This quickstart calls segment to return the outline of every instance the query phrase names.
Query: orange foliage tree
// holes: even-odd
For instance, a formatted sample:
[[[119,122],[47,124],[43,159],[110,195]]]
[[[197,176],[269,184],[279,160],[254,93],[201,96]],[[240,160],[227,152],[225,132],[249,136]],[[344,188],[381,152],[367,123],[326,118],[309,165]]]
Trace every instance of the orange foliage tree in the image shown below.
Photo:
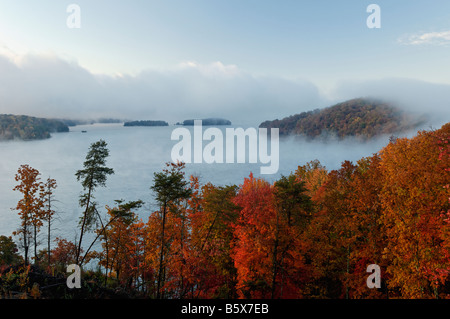
[[[18,170],[17,174],[15,176],[15,180],[20,183],[14,187],[13,190],[21,192],[23,196],[17,204],[16,208],[19,212],[19,215],[22,221],[21,224],[21,228],[13,234],[22,234],[22,246],[24,250],[24,259],[26,266],[29,262],[28,253],[32,234],[31,232],[33,229],[34,246],[35,256],[37,256],[37,233],[42,224],[42,215],[41,217],[43,203],[38,195],[41,184],[39,176],[40,174],[38,170],[33,168],[28,165],[21,165]]]
[[[449,163],[449,156],[442,156],[442,143],[448,143],[450,125],[446,125],[440,131],[420,132],[412,139],[400,138],[393,141],[380,152],[381,156],[380,166],[383,180],[383,186],[381,190],[381,202],[383,210],[382,221],[386,229],[387,243],[384,253],[385,257],[388,261],[387,271],[391,277],[389,287],[396,290],[404,298],[417,298],[440,297],[439,291],[443,286],[449,275],[450,263],[448,252],[448,224],[445,215],[441,213],[449,208],[449,191],[448,186],[450,175],[448,171]]]
[[[234,244],[233,227],[238,215],[238,208],[233,202],[237,190],[237,186],[215,186],[209,183],[202,187],[199,202],[199,209],[191,211],[190,217],[191,221],[192,245],[192,252],[190,261],[191,265],[195,265],[193,272],[196,279],[196,292],[195,296],[202,298],[234,298],[236,295],[235,287],[236,281],[236,271],[231,251]]]
[[[136,215],[132,210],[139,208],[143,203],[140,201],[134,201],[125,203],[121,200],[116,200],[117,206],[113,208],[107,206],[107,213],[109,217],[107,224],[103,225],[97,232],[103,240],[102,246],[103,251],[95,256],[100,259],[99,264],[105,267],[107,278],[109,270],[114,273],[117,281],[130,290],[132,287],[136,286],[139,279],[137,272],[141,263],[142,263],[140,250],[142,249],[141,236],[141,228],[136,225],[143,226],[142,222],[139,222]]]
[[[236,197],[235,202],[240,208],[239,218],[235,226],[236,244],[234,248],[234,259],[237,272],[237,289],[240,298],[291,298],[300,297],[302,293],[301,283],[305,273],[304,259],[301,253],[301,243],[299,235],[303,227],[308,213],[305,208],[309,198],[304,193],[303,183],[298,182],[294,175],[283,178],[273,185],[262,179],[251,176],[246,178]]]
[[[313,198],[317,210],[305,234],[305,239],[308,248],[307,255],[314,269],[314,276],[309,288],[310,294],[317,297],[348,297],[350,288],[348,282],[352,264],[352,254],[355,245],[357,225],[353,222],[354,210],[350,204],[351,200],[350,195],[353,191],[352,182],[356,166],[349,161],[345,161],[339,170],[334,170],[329,173],[326,181],[318,190]]]

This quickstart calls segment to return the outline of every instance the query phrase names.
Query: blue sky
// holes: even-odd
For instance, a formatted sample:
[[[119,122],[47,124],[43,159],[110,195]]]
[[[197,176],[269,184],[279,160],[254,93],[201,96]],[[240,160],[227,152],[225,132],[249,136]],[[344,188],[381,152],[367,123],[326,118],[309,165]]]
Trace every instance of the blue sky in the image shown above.
[[[190,65],[198,68],[230,71],[235,70],[247,76],[272,78],[278,81],[301,81],[311,83],[322,94],[329,96],[346,81],[376,81],[388,78],[401,78],[450,85],[450,0],[418,1],[374,1],[349,0],[343,1],[257,0],[168,0],[162,1],[136,0],[130,1],[94,0],[63,1],[49,0],[0,0],[0,53],[9,58],[18,66],[25,58],[31,64],[30,56],[52,58],[74,64],[90,74],[114,77],[118,75],[136,77],[145,72],[158,72],[168,76],[184,77],[186,73],[173,75],[180,66]],[[73,2],[81,7],[81,29],[69,29],[66,24],[67,6]],[[381,29],[369,29],[366,24],[367,6],[373,2],[381,7]]]

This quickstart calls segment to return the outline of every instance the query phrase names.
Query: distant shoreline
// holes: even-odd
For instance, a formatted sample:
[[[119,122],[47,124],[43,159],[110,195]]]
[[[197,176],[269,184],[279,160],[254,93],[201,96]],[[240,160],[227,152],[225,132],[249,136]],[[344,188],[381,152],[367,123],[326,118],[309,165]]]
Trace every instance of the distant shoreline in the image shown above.
[[[136,126],[169,126],[168,122],[159,120],[140,120],[138,121],[132,121],[124,122],[123,126],[127,127]]]

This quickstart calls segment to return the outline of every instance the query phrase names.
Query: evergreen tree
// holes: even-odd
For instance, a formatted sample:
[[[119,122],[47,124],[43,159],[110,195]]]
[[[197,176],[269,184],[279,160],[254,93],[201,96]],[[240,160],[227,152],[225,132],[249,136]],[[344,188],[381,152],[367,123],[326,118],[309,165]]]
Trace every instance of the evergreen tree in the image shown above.
[[[82,241],[84,233],[90,230],[95,223],[96,219],[96,204],[93,193],[98,186],[106,187],[107,175],[115,174],[113,168],[106,167],[106,159],[109,155],[109,151],[107,148],[107,144],[103,139],[91,144],[91,145],[84,164],[84,169],[77,171],[76,176],[78,181],[81,181],[85,193],[80,196],[79,203],[81,207],[84,207],[84,213],[80,220],[80,236],[77,249],[76,262],[78,265],[80,256]]]

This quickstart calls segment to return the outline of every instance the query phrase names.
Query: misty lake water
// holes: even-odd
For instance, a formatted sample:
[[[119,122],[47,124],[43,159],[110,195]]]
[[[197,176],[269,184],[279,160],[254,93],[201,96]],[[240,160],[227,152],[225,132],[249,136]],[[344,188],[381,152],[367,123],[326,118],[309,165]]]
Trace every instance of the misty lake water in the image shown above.
[[[137,213],[145,222],[151,211],[156,210],[157,206],[150,188],[153,182],[153,173],[164,169],[164,163],[170,161],[172,148],[178,141],[171,141],[171,133],[178,126],[154,127],[125,127],[121,124],[94,124],[71,127],[70,132],[53,134],[50,139],[34,141],[9,141],[0,143],[0,235],[10,235],[19,228],[20,221],[16,210],[10,209],[15,207],[20,197],[20,193],[12,190],[16,184],[14,177],[20,165],[27,164],[40,171],[42,181],[50,177],[57,181],[58,186],[54,194],[55,198],[54,209],[58,212],[53,227],[53,237],[65,238],[74,241],[78,233],[77,223],[82,211],[78,204],[78,199],[83,190],[75,175],[76,171],[83,168],[83,163],[91,143],[103,139],[107,142],[110,153],[106,165],[114,169],[115,174],[108,177],[107,187],[96,189],[95,196],[100,208],[106,205],[113,206],[116,199],[122,199],[127,201],[140,199],[146,203]],[[261,163],[251,164],[186,164],[186,176],[195,175],[199,176],[201,185],[210,182],[216,185],[242,184],[243,180],[252,172],[256,176],[260,176],[272,183],[282,175],[287,175],[296,170],[298,166],[317,158],[329,170],[338,169],[344,160],[356,161],[377,152],[388,143],[389,137],[385,136],[367,143],[350,140],[327,142],[309,142],[302,140],[280,139],[279,169],[276,175],[260,175]],[[42,230],[42,239],[45,244],[46,231]],[[251,126],[236,126],[246,128]]]

